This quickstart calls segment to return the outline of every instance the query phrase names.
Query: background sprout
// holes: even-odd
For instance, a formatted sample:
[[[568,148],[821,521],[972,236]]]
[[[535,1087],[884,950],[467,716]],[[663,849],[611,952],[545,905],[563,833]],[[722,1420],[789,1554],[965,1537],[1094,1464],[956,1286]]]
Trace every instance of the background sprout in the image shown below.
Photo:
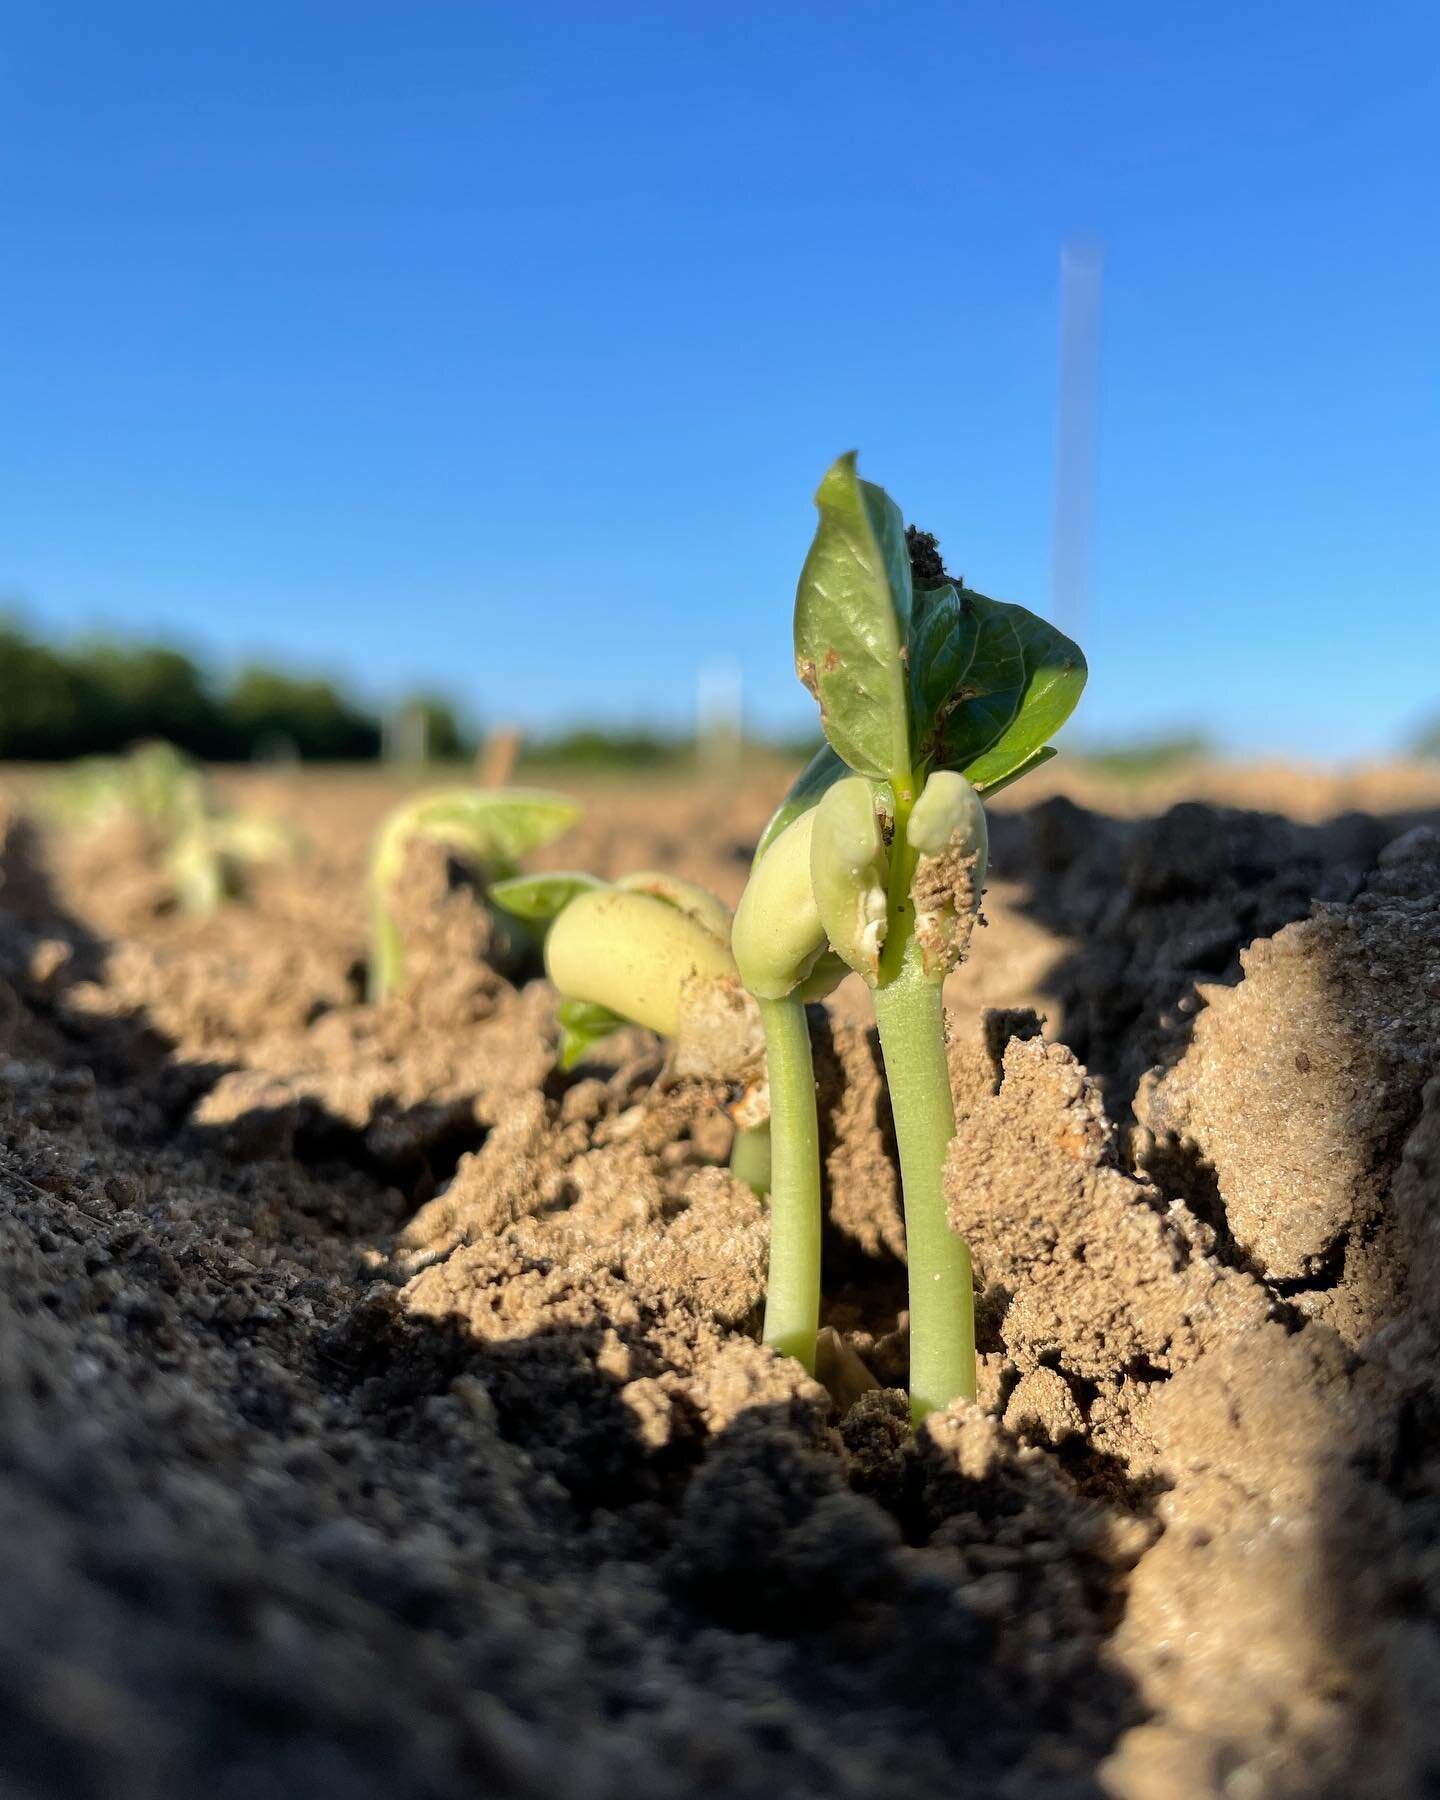
[[[197,814],[175,837],[166,854],[166,868],[182,908],[202,916],[214,911],[221,903],[244,895],[252,866],[284,860],[294,853],[295,835],[279,821],[239,813]]]
[[[946,581],[931,542],[917,582],[901,513],[883,490],[858,478],[853,452],[831,465],[815,498],[821,518],[796,591],[794,634],[797,673],[818,702],[827,744],[801,775],[762,837],[760,867],[811,812],[811,882],[830,948],[872,986],[899,1148],[910,1276],[911,1398],[915,1418],[975,1391],[972,1275],[968,1247],[948,1226],[940,1177],[955,1123],[944,1044],[943,977],[965,951],[985,874],[988,842],[979,794],[997,791],[1055,754],[1045,740],[1070,716],[1083,688],[1087,669],[1078,646],[1035,615]]]
[[[557,837],[578,820],[581,808],[566,796],[543,790],[517,788],[494,790],[467,788],[431,793],[406,802],[387,817],[377,836],[370,869],[372,948],[369,971],[369,999],[377,1005],[395,990],[403,969],[404,947],[391,907],[392,892],[403,867],[407,846],[415,839],[442,844],[473,865],[488,884],[516,873],[521,856]]]
[[[47,811],[65,827],[88,831],[127,819],[141,829],[157,852],[171,892],[182,909],[202,916],[214,911],[221,903],[244,895],[252,866],[283,859],[294,852],[294,834],[279,821],[233,811],[217,800],[200,767],[169,743],[158,741],[140,745],[123,757],[86,758],[69,769],[53,784]]]
[[[137,745],[124,756],[84,757],[68,767],[49,784],[45,811],[58,825],[75,830],[93,830],[126,819],[165,838],[173,834],[195,815],[212,805],[202,769],[175,746],[162,741],[151,741]]]

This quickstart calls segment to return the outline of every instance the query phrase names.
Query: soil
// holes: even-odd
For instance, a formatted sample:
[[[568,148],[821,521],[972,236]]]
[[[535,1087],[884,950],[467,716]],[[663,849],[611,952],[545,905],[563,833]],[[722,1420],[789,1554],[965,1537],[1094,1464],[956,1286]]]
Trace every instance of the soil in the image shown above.
[[[985,928],[948,989],[958,1131],[947,1176],[953,1220],[973,1241],[980,1285],[981,1399],[908,1429],[903,1248],[888,1108],[862,989],[813,1012],[829,1204],[823,1386],[756,1343],[768,1230],[765,1207],[728,1174],[725,1095],[671,1075],[656,1039],[627,1029],[560,1074],[551,995],[441,851],[413,855],[402,888],[407,983],[382,1009],[363,1005],[365,841],[395,790],[376,778],[252,779],[239,791],[297,823],[304,849],[207,921],[176,915],[135,841],[44,839],[11,797],[0,876],[0,1794],[73,1800],[281,1796],[929,1796],[950,1791],[1019,1800],[1425,1796],[1440,1787],[1440,1193],[1440,791],[1418,770],[1351,779],[1199,771],[1184,792],[1104,791],[1045,773],[995,810]],[[589,790],[586,822],[536,862],[606,872],[665,866],[735,896],[777,782]]]

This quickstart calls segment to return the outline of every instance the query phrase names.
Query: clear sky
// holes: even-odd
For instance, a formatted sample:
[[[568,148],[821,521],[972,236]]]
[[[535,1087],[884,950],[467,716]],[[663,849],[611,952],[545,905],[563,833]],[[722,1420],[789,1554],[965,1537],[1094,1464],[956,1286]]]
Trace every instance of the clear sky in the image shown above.
[[[1049,596],[1062,242],[1084,234],[1106,249],[1103,356],[1083,730],[1096,738],[1196,725],[1241,748],[1353,755],[1393,746],[1440,698],[1440,19],[1432,4],[1016,4],[574,0],[9,1],[0,17],[0,587],[45,628],[177,634],[222,663],[259,651],[333,669],[378,694],[438,682],[485,716],[549,725],[569,715],[688,724],[701,662],[735,656],[756,722],[803,729],[810,708],[790,669],[789,614],[819,474],[849,446],[977,588],[1043,609]]]

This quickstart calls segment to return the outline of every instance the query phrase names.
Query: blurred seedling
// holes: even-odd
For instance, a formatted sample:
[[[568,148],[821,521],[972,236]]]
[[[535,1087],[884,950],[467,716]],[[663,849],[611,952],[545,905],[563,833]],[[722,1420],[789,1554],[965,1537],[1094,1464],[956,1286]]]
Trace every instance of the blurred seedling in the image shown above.
[[[1074,710],[1087,676],[1079,646],[1023,607],[991,600],[946,577],[933,537],[911,531],[884,490],[860,479],[851,453],[830,468],[815,497],[821,518],[797,590],[793,629],[797,674],[818,702],[826,744],[800,776],[767,827],[733,925],[732,946],[741,977],[760,1004],[768,1053],[773,1151],[771,1262],[764,1339],[813,1368],[820,1293],[820,1186],[814,1079],[803,1005],[854,969],[872,989],[899,1151],[909,1267],[912,1414],[917,1418],[975,1390],[973,1287],[968,1245],[947,1224],[943,1163],[956,1128],[945,1049],[942,982],[967,951],[987,869],[988,834],[981,796],[997,792],[1055,755],[1046,741]]]
[[[498,881],[491,890],[494,903],[545,930],[545,972],[559,995],[559,1067],[572,1070],[591,1047],[628,1023],[648,1028],[671,1042],[670,1064],[673,1074],[724,1082],[739,1095],[730,1110],[738,1127],[730,1167],[759,1193],[767,1190],[769,1175],[769,1135],[758,1085],[765,1046],[755,1005],[741,983],[730,948],[732,913],[724,903],[698,884],[648,870],[609,883],[575,871]]]
[[[518,873],[521,857],[558,837],[578,821],[581,808],[569,797],[549,791],[516,787],[505,789],[460,788],[421,795],[397,807],[382,824],[373,847],[369,873],[372,938],[368,990],[370,1002],[378,1004],[395,991],[404,971],[404,944],[392,903],[409,846],[417,841],[439,844],[466,865],[486,890]]]
[[[192,914],[208,915],[224,902],[244,896],[256,865],[286,859],[295,849],[294,835],[279,821],[230,809],[217,799],[201,768],[174,746],[160,741],[140,744],[124,756],[85,758],[57,776],[47,797],[46,812],[61,828],[88,832],[121,823],[135,825],[157,859],[174,902]]]
[[[197,915],[208,915],[226,901],[242,898],[248,892],[252,870],[260,864],[288,860],[294,853],[297,842],[292,831],[279,820],[233,812],[197,812],[176,834],[165,852],[164,865],[180,906]]]
[[[197,764],[168,742],[152,741],[139,744],[124,755],[86,757],[66,766],[50,781],[45,798],[45,813],[62,827],[82,831],[126,820],[167,836],[210,804],[204,774]]]

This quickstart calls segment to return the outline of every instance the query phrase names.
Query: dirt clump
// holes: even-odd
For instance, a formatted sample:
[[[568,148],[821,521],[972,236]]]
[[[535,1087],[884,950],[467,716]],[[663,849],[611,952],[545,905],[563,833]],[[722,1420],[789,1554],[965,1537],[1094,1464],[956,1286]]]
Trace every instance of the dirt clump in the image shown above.
[[[1422,828],[1392,843],[1350,906],[1327,906],[1242,953],[1243,980],[1233,988],[1204,988],[1191,1042],[1173,1068],[1146,1079],[1135,1107],[1153,1159],[1190,1159],[1214,1181],[1229,1238],[1266,1278],[1313,1290],[1327,1286],[1326,1269],[1376,1229],[1385,1198],[1384,1184],[1416,1113],[1422,1088],[1440,1059],[1440,903],[1432,884],[1440,837]]]
[[[1349,814],[1317,824],[1183,801],[1154,818],[1135,820],[1088,811],[1059,794],[1019,818],[1001,813],[992,828],[992,868],[999,881],[1023,883],[1022,911],[1066,940],[1046,973],[1042,1009],[1102,1086],[1113,1116],[1124,1121],[1140,1079],[1152,1066],[1171,1062],[1187,1040],[1203,983],[1233,985],[1241,973],[1240,953],[1246,946],[1308,916],[1314,902],[1348,903],[1386,842],[1400,829],[1368,815]]]

